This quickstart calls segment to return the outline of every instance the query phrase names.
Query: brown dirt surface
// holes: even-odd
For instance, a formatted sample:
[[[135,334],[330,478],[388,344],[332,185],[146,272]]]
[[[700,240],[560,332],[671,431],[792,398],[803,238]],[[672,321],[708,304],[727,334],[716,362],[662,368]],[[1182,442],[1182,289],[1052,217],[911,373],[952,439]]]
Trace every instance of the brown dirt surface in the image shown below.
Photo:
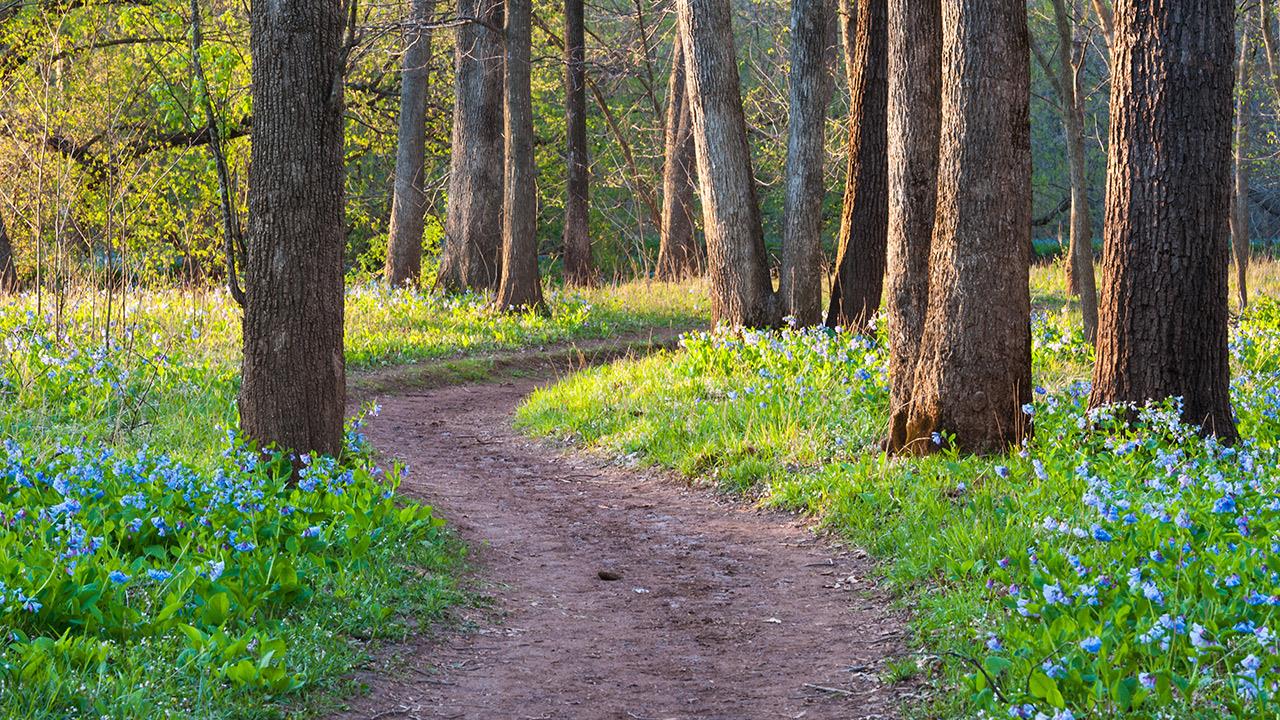
[[[402,491],[433,506],[471,548],[474,574],[467,581],[492,602],[455,611],[461,627],[432,631],[359,675],[368,690],[337,717],[364,720],[403,718],[568,719],[620,719],[895,718],[904,689],[885,684],[886,661],[905,654],[905,624],[875,580],[869,561],[816,534],[795,516],[757,510],[667,477],[523,437],[510,426],[514,408],[548,376],[439,388],[381,397],[382,413],[366,429],[375,446],[409,466]]]

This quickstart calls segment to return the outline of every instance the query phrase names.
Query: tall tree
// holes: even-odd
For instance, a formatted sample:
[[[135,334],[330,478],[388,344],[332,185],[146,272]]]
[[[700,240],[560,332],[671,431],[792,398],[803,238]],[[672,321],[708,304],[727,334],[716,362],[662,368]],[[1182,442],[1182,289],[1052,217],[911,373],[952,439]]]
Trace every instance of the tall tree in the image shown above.
[[[503,23],[503,0],[458,0],[458,14],[475,22],[464,22],[457,29],[455,45],[455,93],[445,233],[437,282],[447,290],[493,291],[497,288],[501,274],[501,253],[503,186],[503,165],[496,160],[503,154],[503,40],[499,29]]]
[[[660,230],[660,244],[657,268],[658,277],[667,280],[679,279],[700,273],[704,258],[695,236],[694,219],[694,205],[696,174],[696,163],[690,107],[687,90],[685,57],[681,33],[678,24],[675,30],[671,72],[668,86],[664,144],[663,194]]]
[[[405,48],[402,61],[400,102],[397,135],[397,149],[393,196],[385,270],[385,279],[390,286],[416,284],[420,277],[427,199],[424,185],[428,81],[431,46],[430,20],[435,0],[413,0],[405,40]]]
[[[688,70],[687,77],[711,285],[713,323],[753,327],[776,325],[781,320],[766,258],[760,213],[747,138],[729,0],[677,0],[679,23]]]
[[[1150,3],[1139,0],[1116,0],[1103,265],[1097,349],[1090,406],[1181,397],[1183,418],[1229,441],[1237,436],[1229,398],[1228,327],[1228,216],[1230,207],[1234,10],[1232,0]]]
[[[956,0],[942,5],[942,97],[936,215],[929,267],[929,297],[915,380],[915,393],[906,428],[906,447],[913,452],[928,452],[933,432],[952,437],[956,447],[973,452],[999,452],[1020,441],[1029,432],[1029,420],[1020,408],[1031,399],[1029,260],[1031,216],[1031,167],[1029,131],[1029,51],[1026,6],[1024,0]]]
[[[16,266],[13,256],[12,244],[6,228],[2,218],[0,218],[0,294],[16,292],[19,288]]]
[[[243,363],[239,407],[242,431],[262,446],[274,445],[294,451],[336,454],[341,450],[345,398],[343,260],[345,241],[343,155],[344,6],[337,0],[294,0],[288,3],[254,2],[249,13],[254,125],[248,193],[249,215],[243,338]]]
[[[929,255],[934,226],[937,186],[941,93],[941,0],[889,0],[888,9],[888,174],[887,325],[889,342],[890,422],[887,448],[891,453],[905,450],[908,441],[907,426],[914,395],[914,380],[928,300]]]
[[[852,44],[846,37],[847,67],[851,97],[849,122],[848,167],[835,272],[827,318],[827,325],[842,325],[864,330],[880,307],[886,265],[888,218],[887,100],[888,96],[887,0],[866,0],[857,3],[851,16],[846,9],[846,22],[854,24]]]
[[[584,285],[595,283],[596,278],[588,227],[589,181],[586,117],[584,15],[583,0],[565,0],[565,95],[567,148],[566,157],[567,188],[566,209],[563,237],[565,280],[571,284]]]
[[[1234,139],[1232,204],[1229,224],[1236,272],[1237,290],[1240,308],[1245,308],[1248,304],[1247,274],[1250,258],[1249,236],[1250,232],[1248,186],[1249,171],[1246,149],[1249,133],[1249,115],[1250,107],[1248,95],[1253,51],[1249,25],[1246,21],[1241,33],[1235,80],[1235,135]]]
[[[531,0],[507,0],[505,25],[504,190],[502,237],[502,272],[495,305],[502,309],[525,309],[541,307],[543,302],[537,259],[536,211],[537,207],[536,170],[533,153],[533,130],[531,80]]]
[[[779,294],[783,309],[801,325],[816,325],[821,319],[822,285],[821,268],[822,210],[825,187],[824,165],[826,116],[833,89],[832,69],[836,39],[834,0],[793,0],[791,14],[790,120],[785,172],[783,249]]]
[[[1080,298],[1085,336],[1090,343],[1095,342],[1097,323],[1097,293],[1094,269],[1092,218],[1089,199],[1084,130],[1084,92],[1081,85],[1084,64],[1087,58],[1087,48],[1077,29],[1080,24],[1073,9],[1068,9],[1065,0],[1052,0],[1059,51],[1057,74],[1049,73],[1060,100],[1067,145],[1071,198],[1069,251],[1069,286]]]

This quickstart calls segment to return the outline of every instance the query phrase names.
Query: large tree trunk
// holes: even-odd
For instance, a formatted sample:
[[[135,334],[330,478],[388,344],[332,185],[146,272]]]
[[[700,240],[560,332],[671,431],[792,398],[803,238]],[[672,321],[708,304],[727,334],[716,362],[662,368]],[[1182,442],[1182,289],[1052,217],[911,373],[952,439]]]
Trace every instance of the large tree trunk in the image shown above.
[[[687,78],[711,281],[713,324],[754,327],[777,325],[780,319],[768,266],[746,131],[729,0],[678,0],[679,23],[688,69]]]
[[[823,219],[825,140],[826,115],[833,89],[832,68],[836,43],[834,0],[792,0],[791,20],[790,119],[785,174],[784,224],[779,294],[783,309],[801,326],[820,323],[822,298],[821,251]]]
[[[249,217],[243,338],[244,350],[239,408],[243,433],[264,448],[270,445],[300,453],[336,454],[341,450],[345,399],[343,260],[345,241],[343,161],[343,5],[335,0],[295,0],[289,3],[258,2],[250,7],[250,36],[254,125],[248,195]]]
[[[1031,399],[1029,252],[1031,217],[1031,162],[1029,132],[1029,52],[1026,6],[1023,0],[957,0],[943,4],[942,100],[936,221],[930,259],[929,299],[915,382],[915,396],[907,424],[906,447],[924,453],[937,446],[930,440],[934,432],[948,436],[960,450],[998,453],[1019,442],[1029,431],[1029,421],[1021,407]]]
[[[668,86],[663,179],[663,201],[660,228],[660,244],[657,268],[658,277],[665,280],[673,280],[700,274],[703,263],[703,254],[695,236],[694,217],[694,205],[696,174],[696,161],[690,107],[687,89],[685,56],[681,33],[676,25],[671,72]]]
[[[1151,4],[1137,0],[1118,0],[1115,7],[1106,213],[1099,331],[1090,405],[1182,398],[1183,418],[1228,441],[1237,437],[1229,398],[1228,327],[1228,218],[1230,202],[1234,14],[1231,0]]]
[[[445,235],[437,282],[447,290],[491,291],[496,289],[501,275],[501,252],[503,185],[503,166],[500,161],[503,151],[503,41],[500,33],[495,30],[503,25],[503,0],[459,0],[458,15],[479,19],[482,23],[464,23],[458,27],[455,46],[455,94]]]
[[[540,308],[543,301],[538,269],[536,223],[537,202],[536,171],[533,153],[533,128],[531,82],[531,0],[507,0],[505,28],[504,194],[502,240],[502,273],[496,299],[497,308],[515,310]]]
[[[1071,186],[1071,219],[1069,249],[1069,290],[1080,297],[1085,337],[1091,343],[1095,342],[1097,323],[1097,294],[1093,262],[1092,225],[1088,194],[1088,182],[1084,134],[1084,99],[1080,81],[1083,73],[1078,64],[1085,63],[1086,49],[1072,36],[1075,20],[1066,7],[1065,0],[1053,0],[1055,23],[1059,41],[1058,88],[1062,107],[1068,154],[1069,173]]]
[[[565,279],[569,284],[588,285],[596,282],[596,272],[592,257],[588,226],[589,197],[588,192],[588,162],[586,116],[584,15],[583,0],[565,0],[565,75],[567,151],[566,155],[567,185],[566,213],[563,234]]]
[[[888,218],[887,100],[888,96],[887,0],[865,0],[857,3],[852,15],[846,15],[848,22],[855,23],[854,42],[846,48],[851,100],[849,122],[848,167],[835,272],[827,318],[827,325],[841,325],[864,331],[880,307],[886,265]]]
[[[424,186],[427,100],[431,38],[429,23],[435,0],[413,0],[409,28],[405,39],[398,124],[396,165],[385,274],[386,282],[392,286],[416,284],[420,278],[427,198]]]
[[[2,217],[0,217],[0,294],[15,293],[19,288],[16,266],[13,255],[12,244]]]
[[[937,185],[941,92],[941,0],[889,0],[888,13],[889,86],[888,91],[888,261],[887,322],[889,346],[890,422],[887,449],[891,452],[902,452],[907,446],[907,424],[914,397],[914,380],[928,300],[929,256],[934,226]]]
[[[1230,228],[1237,280],[1237,288],[1240,310],[1248,306],[1247,274],[1250,257],[1249,233],[1248,164],[1245,151],[1248,140],[1249,114],[1248,89],[1252,59],[1249,27],[1246,22],[1240,38],[1240,46],[1236,72],[1235,131],[1233,165],[1233,189]]]

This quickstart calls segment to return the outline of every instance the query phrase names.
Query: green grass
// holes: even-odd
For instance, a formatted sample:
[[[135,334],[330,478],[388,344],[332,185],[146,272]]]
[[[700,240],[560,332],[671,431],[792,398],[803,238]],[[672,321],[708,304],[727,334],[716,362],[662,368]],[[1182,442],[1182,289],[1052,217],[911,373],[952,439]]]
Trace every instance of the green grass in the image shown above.
[[[881,559],[881,570],[910,611],[915,655],[891,665],[889,677],[902,677],[916,660],[927,669],[932,692],[911,710],[920,717],[1008,717],[1032,705],[1047,718],[1115,716],[1255,716],[1276,711],[1270,681],[1276,674],[1275,644],[1231,629],[1241,623],[1278,628],[1277,605],[1252,600],[1280,594],[1280,567],[1269,540],[1280,527],[1279,378],[1280,308],[1261,302],[1234,334],[1235,404],[1247,445],[1229,453],[1176,425],[1163,407],[1150,408],[1132,428],[1095,415],[1086,423],[1082,386],[1092,360],[1073,305],[1054,284],[1058,268],[1038,269],[1032,288],[1040,311],[1033,325],[1034,347],[1036,437],[1022,451],[995,457],[967,457],[944,451],[924,458],[887,458],[877,445],[885,433],[887,402],[883,341],[815,331],[687,336],[682,350],[585,371],[537,393],[519,410],[518,421],[526,430],[638,456],[772,507],[804,511]],[[1186,623],[1161,643],[1144,641],[1163,614]],[[1072,596],[1064,603],[1047,602],[1055,587]],[[1186,510],[1186,525],[1173,526],[1173,515]],[[1264,288],[1274,272],[1256,268]],[[1247,672],[1254,659],[1262,663],[1253,680]],[[1152,552],[1182,558],[1157,563]],[[1132,570],[1140,572],[1138,586],[1126,584]],[[1149,581],[1159,602],[1144,596]],[[1249,682],[1263,688],[1249,699]],[[1212,648],[1195,644],[1212,637]],[[1230,512],[1217,509],[1230,498]]]
[[[424,506],[393,496],[399,477],[378,470],[356,422],[350,430],[342,459],[313,462],[313,479],[288,488],[289,461],[260,462],[235,439],[239,357],[239,311],[222,292],[142,291],[120,298],[89,291],[5,299],[0,306],[0,440],[0,474],[0,624],[7,639],[0,647],[0,716],[8,718],[106,717],[278,718],[320,714],[356,689],[349,676],[382,642],[399,640],[439,620],[447,607],[464,599],[455,579],[466,553]],[[347,359],[352,376],[414,361],[440,359],[445,378],[463,379],[484,376],[483,354],[615,335],[657,326],[687,327],[705,321],[705,290],[699,286],[640,283],[577,292],[551,291],[546,313],[512,315],[491,311],[482,299],[360,287],[347,294]]]

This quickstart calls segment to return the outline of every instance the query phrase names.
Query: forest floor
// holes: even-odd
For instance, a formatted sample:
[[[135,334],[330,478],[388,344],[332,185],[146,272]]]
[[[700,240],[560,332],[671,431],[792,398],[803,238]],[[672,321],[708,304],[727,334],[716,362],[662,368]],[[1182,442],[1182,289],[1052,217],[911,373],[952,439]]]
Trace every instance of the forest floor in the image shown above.
[[[491,359],[486,366],[509,370],[462,384],[439,384],[439,373],[400,378],[415,389],[389,390],[396,378],[381,376],[356,387],[356,395],[377,395],[382,411],[366,428],[373,445],[409,468],[401,491],[432,505],[471,549],[471,588],[483,601],[453,611],[455,622],[387,652],[359,678],[370,689],[338,717],[359,720],[402,718],[567,718],[632,720],[678,718],[894,718],[905,687],[888,684],[892,663],[905,654],[906,628],[865,556],[814,532],[797,516],[756,509],[653,471],[639,470],[605,456],[580,453],[523,436],[511,427],[515,408],[531,391],[554,378],[559,367],[618,352],[628,343],[588,344],[584,351]],[[671,344],[676,333],[666,330],[647,343]]]

